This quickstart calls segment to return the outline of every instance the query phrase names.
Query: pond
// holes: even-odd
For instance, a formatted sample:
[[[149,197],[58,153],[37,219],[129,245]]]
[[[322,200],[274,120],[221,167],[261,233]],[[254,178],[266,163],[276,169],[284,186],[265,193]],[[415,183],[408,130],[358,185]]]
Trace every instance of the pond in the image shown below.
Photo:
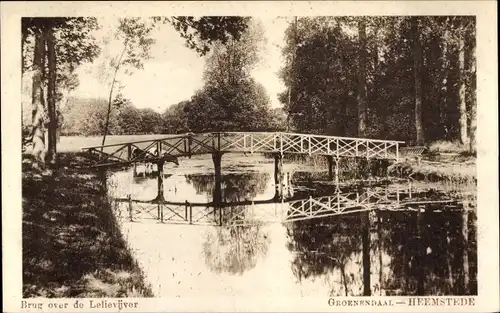
[[[108,191],[115,200],[115,212],[121,223],[122,230],[156,297],[191,297],[195,295],[210,297],[246,296],[265,297],[396,295],[477,295],[476,195],[474,186],[466,188],[449,184],[396,181],[368,184],[325,184],[312,181],[309,174],[293,164],[285,164],[282,184],[274,186],[272,159],[231,157],[223,160],[221,182],[216,182],[210,158],[183,160],[179,166],[166,165],[162,183],[163,197],[158,201],[158,178],[150,175],[141,176],[141,168],[113,172],[108,179]]]

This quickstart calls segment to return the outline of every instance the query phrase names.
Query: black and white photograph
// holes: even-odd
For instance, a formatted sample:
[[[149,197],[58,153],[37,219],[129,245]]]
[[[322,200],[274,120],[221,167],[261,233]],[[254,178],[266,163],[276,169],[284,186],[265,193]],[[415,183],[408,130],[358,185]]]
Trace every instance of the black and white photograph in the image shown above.
[[[25,312],[70,308],[94,311],[141,311],[140,299],[224,299],[230,310],[249,310],[239,299],[262,299],[263,311],[267,302],[316,298],[321,310],[408,310],[432,306],[475,310],[481,287],[481,259],[498,252],[498,238],[490,242],[496,250],[479,253],[478,242],[484,236],[479,222],[492,207],[480,198],[478,166],[486,139],[480,137],[479,106],[496,107],[497,99],[478,98],[478,17],[474,14],[330,14],[229,14],[170,14],[166,9],[147,15],[139,11],[101,15],[23,15],[17,21],[20,35],[9,53],[19,56],[19,102],[15,105],[21,125],[19,131],[21,231],[19,239],[21,294],[12,308]],[[64,300],[59,307],[39,299]],[[75,306],[71,299],[81,299],[86,307]],[[170,310],[166,301],[159,310]],[[196,310],[205,309],[201,301]]]

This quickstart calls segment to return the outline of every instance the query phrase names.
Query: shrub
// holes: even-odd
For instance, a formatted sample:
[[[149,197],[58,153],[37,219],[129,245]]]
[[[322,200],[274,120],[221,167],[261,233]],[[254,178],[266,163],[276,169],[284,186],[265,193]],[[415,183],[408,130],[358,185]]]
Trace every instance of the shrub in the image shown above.
[[[440,140],[434,142],[429,145],[429,150],[431,153],[434,152],[456,153],[461,153],[468,152],[468,145],[464,145],[462,144],[458,141],[448,141]]]

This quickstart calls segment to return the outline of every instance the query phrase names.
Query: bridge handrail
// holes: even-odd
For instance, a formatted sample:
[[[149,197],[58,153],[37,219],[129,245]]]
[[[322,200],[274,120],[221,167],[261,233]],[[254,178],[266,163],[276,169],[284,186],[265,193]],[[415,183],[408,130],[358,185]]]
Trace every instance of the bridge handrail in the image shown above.
[[[89,146],[81,148],[83,150],[87,150],[99,148],[104,147],[102,148],[111,147],[124,146],[122,145],[141,143],[157,141],[171,139],[181,138],[185,138],[187,136],[183,134],[177,134],[175,135],[170,135],[172,136],[158,138],[145,140],[134,141],[130,141],[119,143],[104,145],[93,146]]]
[[[191,133],[167,135],[166,137],[144,140],[126,142],[113,144],[95,146],[91,146],[80,148],[83,150],[87,150],[100,148],[113,147],[121,146],[131,144],[151,142],[158,141],[181,138],[185,138],[191,136],[200,136],[204,135],[207,136],[219,134],[241,134],[246,135],[244,134],[253,135],[251,134],[260,135],[284,135],[299,136],[329,139],[350,140],[365,141],[385,143],[405,143],[405,141],[390,140],[363,138],[350,137],[336,136],[320,135],[314,134],[296,133],[282,132],[208,132],[206,133]]]
[[[334,139],[357,140],[361,140],[361,141],[365,140],[375,142],[382,142],[401,143],[405,143],[405,141],[404,141],[377,139],[354,137],[335,136],[325,135],[312,134],[302,133],[280,132],[215,132],[209,134],[214,134],[218,133],[223,134],[269,134],[288,135],[301,136],[321,138],[328,139]]]

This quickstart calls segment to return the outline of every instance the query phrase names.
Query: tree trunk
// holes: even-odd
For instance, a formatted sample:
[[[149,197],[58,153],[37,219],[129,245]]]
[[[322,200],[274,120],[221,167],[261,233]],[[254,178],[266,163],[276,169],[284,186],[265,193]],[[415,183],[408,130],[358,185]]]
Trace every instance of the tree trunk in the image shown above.
[[[377,108],[378,114],[376,114],[380,116],[380,109],[379,111],[380,105],[379,88],[378,87],[380,75],[379,74],[379,47],[377,43],[378,39],[379,30],[379,26],[375,25],[373,30],[374,34],[373,61],[373,73],[371,87],[370,99],[371,107]],[[379,139],[381,135],[386,136],[385,134],[381,134],[380,130],[377,131]],[[383,111],[381,116],[385,115]],[[386,121],[383,120],[384,125]],[[383,129],[386,126],[382,126]]]
[[[424,141],[424,137],[422,119],[422,97],[421,74],[421,69],[422,55],[420,41],[419,37],[418,17],[411,17],[411,25],[412,29],[414,50],[413,54],[414,58],[414,88],[415,118],[416,140],[416,145],[423,145]]]
[[[33,61],[32,95],[32,141],[33,145],[32,150],[35,160],[35,166],[43,166],[45,159],[45,105],[42,80],[44,63],[44,39],[41,32],[35,34],[35,43]]]
[[[22,29],[21,50],[21,58],[22,56],[21,63],[21,89],[23,89],[23,81],[25,70],[25,60],[27,57],[25,54],[24,50],[25,42],[27,38],[27,31],[23,26]],[[24,112],[24,108],[25,109],[23,104],[21,104],[21,121],[22,129],[24,130],[25,125]],[[24,136],[24,132],[23,130],[22,132],[22,147],[24,147],[24,142],[26,138]]]
[[[52,26],[47,29],[47,46],[48,68],[48,81],[47,100],[48,120],[49,118],[48,127],[48,145],[47,158],[46,160],[48,164],[53,165],[56,163],[57,130],[58,125],[56,111],[56,65],[55,42]]]
[[[472,47],[467,59],[469,66],[470,71],[469,74],[469,79],[470,83],[468,85],[469,90],[470,112],[470,132],[469,149],[470,153],[476,153],[476,131],[477,127],[476,116],[477,105],[476,94],[476,57],[475,50],[476,52],[475,40],[475,36],[473,36],[471,42]]]
[[[451,55],[451,51],[449,43],[451,42],[449,27],[451,25],[448,17],[446,20],[445,29],[442,40],[443,45],[442,54],[442,64],[441,73],[443,73],[443,78],[441,88],[442,92],[441,93],[440,101],[441,103],[439,113],[439,122],[441,126],[441,131],[440,135],[446,140],[452,139],[452,133],[450,133],[451,125],[448,116],[452,114],[448,99],[453,95],[450,95],[450,90],[454,90],[453,89],[452,81],[449,74],[451,66],[450,61]]]
[[[446,123],[444,123],[445,119],[445,113],[447,109],[447,102],[448,98],[447,94],[448,88],[448,73],[449,69],[448,52],[448,41],[449,33],[448,29],[446,29],[441,39],[442,41],[442,52],[441,56],[442,60],[442,66],[439,70],[440,75],[442,73],[444,74],[440,83],[440,102],[437,107],[438,123],[437,129],[439,130],[436,137],[440,137],[446,139],[448,135]]]
[[[358,25],[359,44],[358,59],[358,92],[357,96],[358,104],[358,137],[365,137],[366,127],[366,100],[367,96],[366,81],[366,25],[364,19],[360,18]]]
[[[291,130],[290,123],[290,116],[292,111],[291,108],[292,90],[294,85],[296,72],[294,72],[295,60],[296,55],[297,51],[297,25],[298,21],[297,16],[295,16],[294,21],[294,48],[291,54],[290,71],[290,85],[288,89],[288,111],[286,125],[286,131],[290,131]]]
[[[26,56],[24,51],[25,43],[27,39],[28,33],[27,35],[27,30],[23,29],[22,30],[21,49],[21,54],[22,58],[21,65],[21,82],[25,72],[25,58],[28,56]]]
[[[112,83],[110,89],[110,91],[108,101],[108,107],[106,119],[105,126],[103,133],[102,147],[103,145],[104,147],[106,137],[108,132],[110,115],[111,114],[112,98],[113,93],[115,84],[116,82],[117,73],[120,67],[122,60],[123,57],[125,53],[127,45],[125,42],[123,50],[116,64]],[[103,149],[101,146],[101,151],[102,153]]]
[[[460,115],[459,120],[460,138],[460,142],[465,145],[468,141],[467,128],[467,115],[466,102],[465,91],[466,87],[465,74],[465,50],[463,30],[464,29],[460,29],[458,42],[459,46],[459,80],[459,111]]]

